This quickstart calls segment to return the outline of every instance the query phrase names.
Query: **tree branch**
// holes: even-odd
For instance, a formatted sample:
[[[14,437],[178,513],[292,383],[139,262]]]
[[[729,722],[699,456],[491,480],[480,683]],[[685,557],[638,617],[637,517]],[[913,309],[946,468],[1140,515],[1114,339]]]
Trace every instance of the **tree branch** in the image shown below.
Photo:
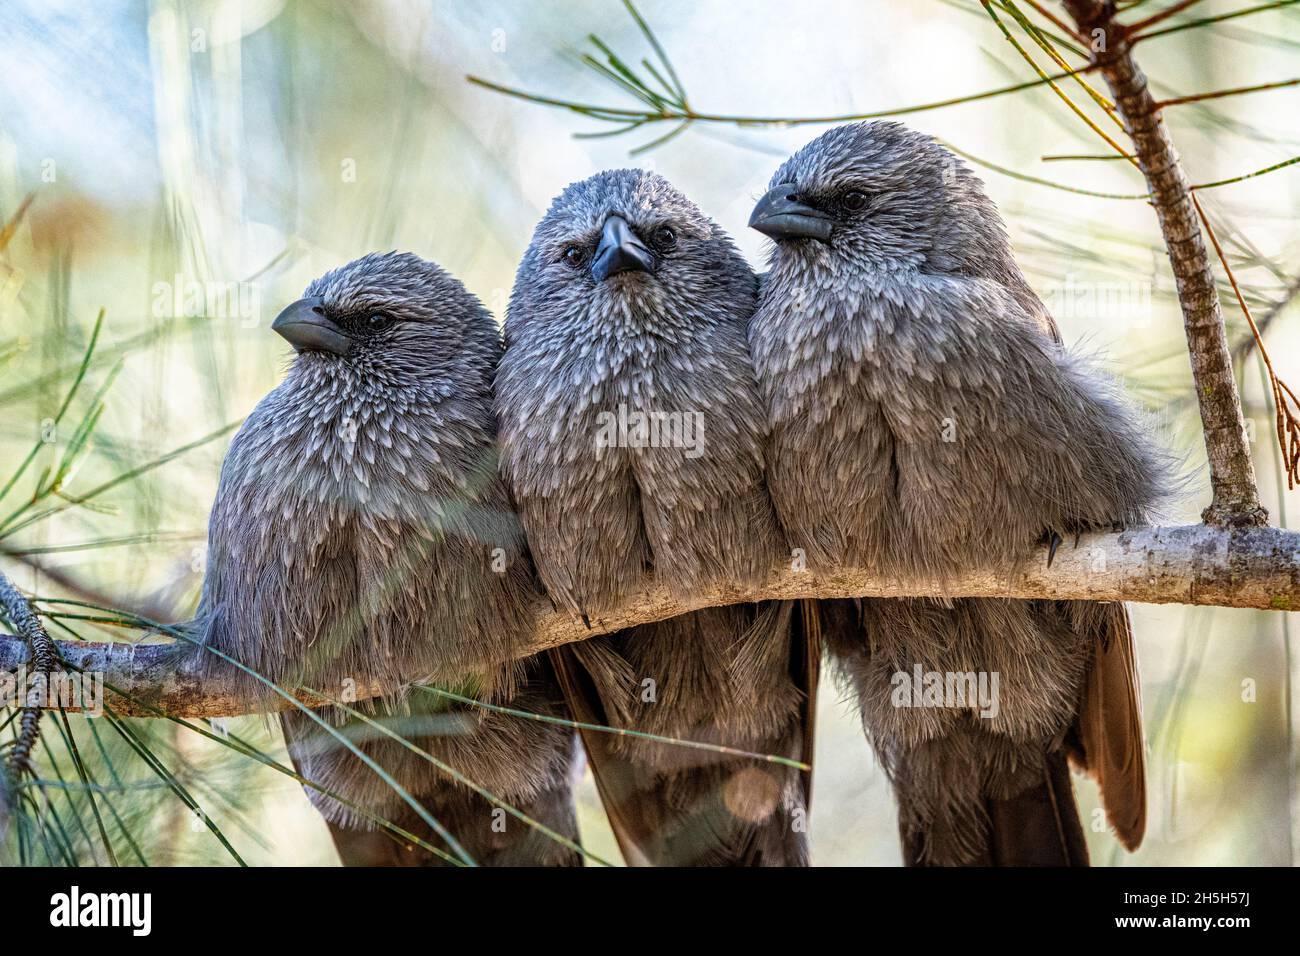
[[[1213,500],[1202,516],[1207,523],[1240,527],[1266,524],[1268,514],[1260,502],[1217,289],[1194,206],[1189,183],[1146,78],[1131,53],[1136,34],[1115,20],[1115,3],[1098,0],[1062,0],[1081,32],[1093,38],[1093,60],[1107,83],[1131,139],[1150,192],[1177,284],[1211,475]]]
[[[536,631],[526,650],[528,654],[708,607],[762,600],[871,597],[991,597],[1172,603],[1280,610],[1300,609],[1300,532],[1269,528],[1228,529],[1197,525],[1184,527],[1144,528],[1113,534],[1084,536],[1076,547],[1062,546],[1048,569],[1045,548],[1032,553],[1017,569],[968,571],[943,582],[909,582],[883,578],[867,570],[847,568],[823,575],[782,569],[758,588],[721,587],[682,598],[648,583],[617,612],[594,617],[590,628],[539,603]],[[137,645],[60,642],[59,649],[68,668],[103,673],[105,684],[141,701],[115,699],[110,703],[120,714],[140,716],[213,717],[242,715],[253,710],[233,692],[234,681],[200,680],[178,668],[178,644]],[[26,646],[20,639],[0,637],[0,671],[15,669],[28,659]],[[396,688],[357,687],[356,698],[365,700]],[[313,707],[325,702],[300,691],[294,696]],[[258,706],[267,710],[288,708],[287,700]]]
[[[16,774],[28,768],[31,754],[39,737],[41,710],[51,672],[57,664],[58,649],[29,603],[4,574],[0,572],[0,609],[6,618],[21,634],[22,638],[11,638],[24,652],[24,662],[30,659],[34,670],[31,681],[24,683],[19,692],[23,702],[17,735],[0,774],[11,773]]]

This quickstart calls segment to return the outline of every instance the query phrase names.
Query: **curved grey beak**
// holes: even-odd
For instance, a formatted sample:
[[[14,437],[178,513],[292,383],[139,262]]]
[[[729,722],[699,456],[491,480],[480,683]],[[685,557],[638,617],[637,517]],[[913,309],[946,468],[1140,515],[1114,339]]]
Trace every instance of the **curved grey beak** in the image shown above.
[[[803,238],[810,238],[825,242],[830,240],[833,224],[829,216],[821,211],[800,202],[796,199],[797,188],[792,184],[782,184],[768,191],[757,203],[747,225],[776,240]]]
[[[605,222],[591,267],[591,274],[598,283],[617,273],[632,271],[652,272],[655,264],[654,256],[636,235],[626,221],[618,215],[610,215]]]
[[[289,342],[296,352],[321,351],[343,356],[351,350],[352,341],[328,316],[323,307],[323,300],[318,297],[308,297],[296,301],[284,309],[273,322],[271,328]]]

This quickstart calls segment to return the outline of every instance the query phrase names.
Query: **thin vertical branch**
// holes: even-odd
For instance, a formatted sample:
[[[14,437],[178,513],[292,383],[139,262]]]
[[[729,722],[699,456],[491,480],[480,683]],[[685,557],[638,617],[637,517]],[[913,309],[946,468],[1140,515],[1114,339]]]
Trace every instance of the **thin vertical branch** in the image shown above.
[[[1239,527],[1266,524],[1268,516],[1259,495],[1216,285],[1192,198],[1191,187],[1144,74],[1132,56],[1130,31],[1115,20],[1116,8],[1112,0],[1062,0],[1081,32],[1093,38],[1093,61],[1105,79],[1122,116],[1150,192],[1177,284],[1210,469],[1213,499],[1201,516],[1206,523]]]

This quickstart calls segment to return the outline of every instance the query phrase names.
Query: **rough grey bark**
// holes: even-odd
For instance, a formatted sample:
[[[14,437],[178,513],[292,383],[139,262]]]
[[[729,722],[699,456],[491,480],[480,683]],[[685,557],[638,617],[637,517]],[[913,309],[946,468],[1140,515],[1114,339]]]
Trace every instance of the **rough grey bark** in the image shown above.
[[[1062,0],[1083,35],[1092,41],[1093,59],[1107,83],[1131,140],[1151,195],[1178,288],[1211,475],[1213,501],[1201,515],[1207,523],[1242,527],[1266,524],[1268,516],[1260,501],[1218,295],[1188,180],[1146,78],[1132,55],[1134,36],[1130,27],[1115,21],[1116,5],[1100,0]]]
[[[1194,525],[1135,529],[1115,534],[1088,535],[1060,547],[1049,570],[1044,548],[1031,554],[1016,568],[967,571],[943,581],[906,581],[880,578],[866,569],[843,568],[827,575],[783,569],[756,587],[723,586],[695,593],[688,601],[648,582],[636,589],[619,610],[592,616],[590,628],[541,602],[536,609],[536,627],[524,655],[709,607],[753,601],[816,598],[945,596],[1170,603],[1289,611],[1300,610],[1300,532],[1271,528],[1227,529]],[[105,685],[140,699],[138,703],[110,696],[109,703],[123,715],[194,717],[234,716],[254,711],[237,693],[233,674],[228,682],[219,674],[205,681],[177,669],[177,650],[170,644],[129,645],[55,642],[67,667],[104,673]],[[0,671],[13,670],[30,658],[27,646],[21,638],[0,635]],[[357,699],[374,697],[391,688],[358,686]],[[277,698],[259,708],[280,711],[293,705]],[[309,706],[324,703],[300,691],[294,695]]]
[[[41,710],[40,704],[45,698],[50,673],[57,665],[57,648],[29,603],[6,576],[0,573],[0,606],[5,618],[23,635],[19,643],[28,654],[23,661],[31,661],[30,669],[34,679],[29,681],[31,693],[24,699],[17,737],[6,758],[7,767],[0,765],[0,776],[8,770],[20,770],[28,765],[31,753],[39,737]],[[18,689],[20,697],[27,688],[26,684]]]

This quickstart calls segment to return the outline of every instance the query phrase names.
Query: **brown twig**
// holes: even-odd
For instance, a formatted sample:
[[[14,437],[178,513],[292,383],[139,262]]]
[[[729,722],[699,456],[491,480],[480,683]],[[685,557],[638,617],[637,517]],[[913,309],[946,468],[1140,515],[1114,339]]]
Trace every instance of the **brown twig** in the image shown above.
[[[1047,8],[1036,0],[1025,0],[1026,4],[1070,37],[1086,47],[1090,40],[1074,27],[1053,13]]]
[[[1207,523],[1242,527],[1266,524],[1267,513],[1260,501],[1215,281],[1193,202],[1191,188],[1145,76],[1132,55],[1130,29],[1115,21],[1116,6],[1109,0],[1064,0],[1064,5],[1082,32],[1099,38],[1092,55],[1117,104],[1149,188],[1177,284],[1210,469],[1213,499],[1201,516]]]
[[[1132,24],[1126,27],[1131,34],[1135,35],[1194,5],[1200,0],[1182,0],[1142,20]]]
[[[1187,20],[1167,26],[1158,30],[1146,30],[1150,23],[1144,24],[1143,30],[1140,34],[1130,30],[1132,44],[1174,34],[1192,29],[1197,29],[1211,24],[1218,23],[1292,5],[1298,0],[1275,0],[1269,2],[1232,10],[1221,14]],[[1179,12],[1171,8],[1170,13]]]
[[[1300,77],[1288,80],[1278,81],[1171,98],[1166,100],[1158,101],[1156,105],[1159,110],[1171,106],[1202,102],[1210,100],[1251,93],[1286,88],[1300,84]]]
[[[1280,298],[1270,304],[1267,311],[1256,322],[1256,330],[1252,330],[1252,334],[1233,347],[1233,360],[1238,363],[1248,358],[1253,350],[1273,324],[1300,295],[1300,276],[1289,284]]]
[[[1286,475],[1288,490],[1292,489],[1300,479],[1300,421],[1292,411],[1289,402],[1300,406],[1294,392],[1277,376],[1262,338],[1262,334],[1253,317],[1208,217],[1197,198],[1193,194],[1193,203],[1228,278],[1238,303],[1252,332],[1253,339],[1263,360],[1274,401],[1276,435],[1281,453],[1282,466]]]

